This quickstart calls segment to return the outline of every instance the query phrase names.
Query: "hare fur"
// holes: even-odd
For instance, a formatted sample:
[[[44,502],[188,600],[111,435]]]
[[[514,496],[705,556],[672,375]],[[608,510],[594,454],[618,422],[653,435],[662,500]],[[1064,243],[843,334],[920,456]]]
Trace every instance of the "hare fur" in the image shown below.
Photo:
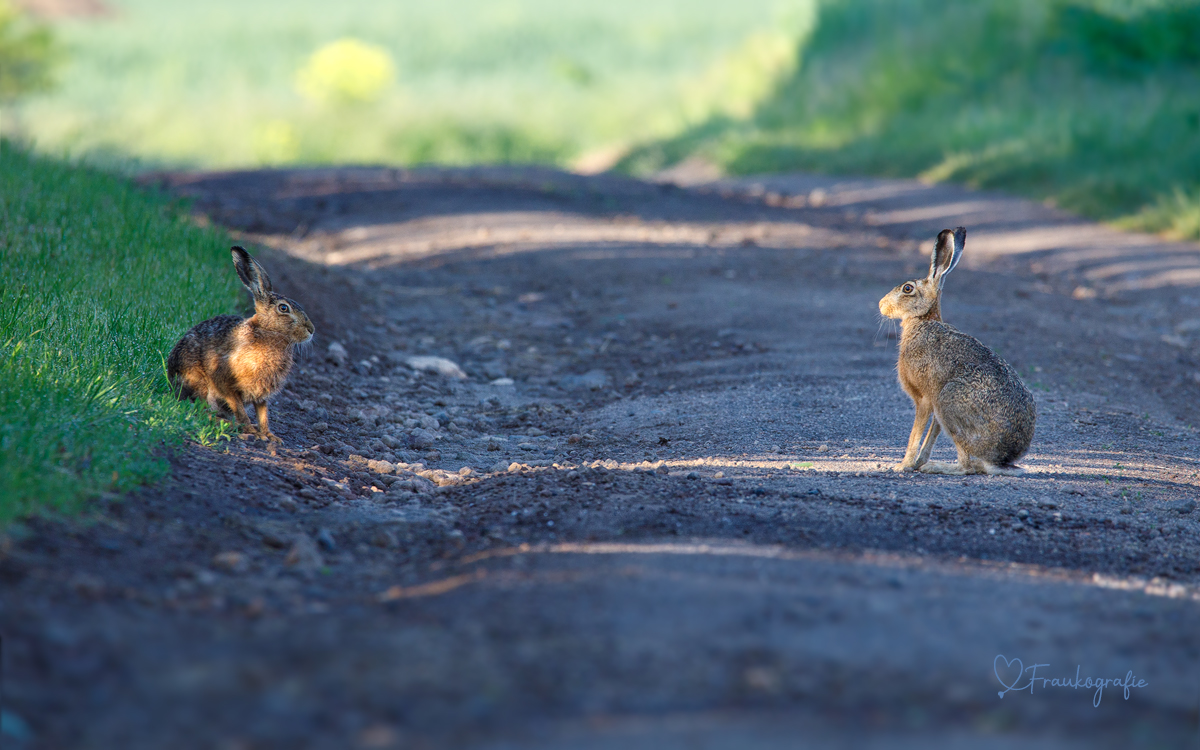
[[[960,227],[939,232],[927,278],[902,282],[879,301],[879,310],[884,316],[902,321],[898,365],[899,383],[915,404],[915,418],[903,461],[893,470],[948,474],[1020,474],[1024,471],[1014,463],[1027,451],[1033,439],[1036,417],[1034,398],[1015,370],[978,340],[942,322],[939,299],[946,275],[957,265],[965,246],[966,230]],[[948,433],[957,448],[958,460],[954,465],[927,460],[942,428]]]
[[[170,352],[167,363],[168,377],[179,399],[205,399],[217,413],[231,413],[243,432],[254,432],[244,405],[253,403],[258,423],[257,433],[262,440],[279,441],[269,428],[267,400],[282,387],[291,369],[295,345],[310,342],[314,332],[314,326],[300,305],[291,299],[274,293],[268,274],[243,248],[234,246],[230,251],[239,277],[254,298],[255,314],[247,318],[225,314],[201,322],[188,331]]]

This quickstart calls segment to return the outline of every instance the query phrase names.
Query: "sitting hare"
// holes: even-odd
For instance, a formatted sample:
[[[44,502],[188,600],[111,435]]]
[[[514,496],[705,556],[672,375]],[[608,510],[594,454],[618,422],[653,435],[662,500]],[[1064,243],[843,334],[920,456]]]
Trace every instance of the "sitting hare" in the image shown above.
[[[958,264],[965,245],[966,229],[960,228],[939,232],[927,278],[903,282],[879,301],[880,312],[886,317],[900,320],[902,328],[898,365],[899,382],[915,404],[916,414],[904,459],[893,470],[949,474],[1019,474],[1024,471],[1013,464],[1027,451],[1034,434],[1036,414],[1032,395],[1014,369],[976,339],[941,322],[940,296],[945,277]],[[927,462],[935,441],[943,427],[952,438],[958,453],[958,464]]]
[[[223,315],[201,322],[188,331],[171,351],[167,361],[168,376],[179,399],[203,398],[219,413],[229,409],[242,431],[254,432],[244,405],[254,403],[260,439],[274,441],[280,440],[269,430],[267,399],[282,387],[293,363],[293,346],[311,341],[314,327],[305,312],[295,301],[274,293],[267,272],[241,247],[234,246],[231,253],[238,276],[253,296],[256,310],[254,315],[244,319],[235,315]]]

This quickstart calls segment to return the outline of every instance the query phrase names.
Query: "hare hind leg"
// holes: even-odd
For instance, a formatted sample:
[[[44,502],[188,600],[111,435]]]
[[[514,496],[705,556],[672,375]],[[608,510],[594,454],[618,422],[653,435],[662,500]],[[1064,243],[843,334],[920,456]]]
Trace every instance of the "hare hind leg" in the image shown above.
[[[990,465],[979,459],[972,457],[956,444],[958,459],[957,463],[929,462],[920,468],[923,473],[950,475],[989,474],[997,472],[989,471]]]

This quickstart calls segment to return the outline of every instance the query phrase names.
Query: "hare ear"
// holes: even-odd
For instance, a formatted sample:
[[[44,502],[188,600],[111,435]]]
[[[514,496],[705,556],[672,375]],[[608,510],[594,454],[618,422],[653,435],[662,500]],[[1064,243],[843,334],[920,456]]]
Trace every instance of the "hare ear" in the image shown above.
[[[967,234],[965,227],[960,226],[954,229],[953,238],[954,242],[952,259],[948,268],[944,271],[943,276],[953,271],[961,259],[963,251],[965,247],[966,234]]]
[[[255,300],[266,300],[272,290],[270,279],[265,271],[248,253],[245,249],[239,246],[233,246],[231,250],[233,261],[238,275],[242,282],[251,293]]]
[[[946,229],[939,232],[931,258],[928,280],[937,282],[939,289],[944,282],[944,277],[951,270],[956,259],[955,254],[956,244],[953,230]]]

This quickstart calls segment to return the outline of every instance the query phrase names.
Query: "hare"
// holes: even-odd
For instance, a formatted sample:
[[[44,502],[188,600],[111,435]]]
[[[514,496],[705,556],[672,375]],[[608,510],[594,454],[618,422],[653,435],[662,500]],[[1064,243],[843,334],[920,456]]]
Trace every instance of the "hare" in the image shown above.
[[[294,346],[312,340],[314,327],[304,310],[293,300],[274,293],[267,273],[241,246],[230,249],[237,274],[254,298],[255,314],[245,319],[236,315],[223,315],[201,322],[188,331],[170,352],[167,363],[168,376],[178,399],[204,398],[218,414],[229,410],[243,432],[254,432],[244,405],[253,402],[258,422],[258,435],[263,440],[280,441],[269,429],[267,399],[283,386],[292,365]]]
[[[884,316],[902,321],[898,366],[899,383],[914,402],[916,414],[903,461],[893,470],[948,474],[1020,474],[1024,471],[1013,463],[1029,449],[1034,433],[1036,415],[1033,397],[1014,369],[979,341],[941,322],[940,297],[946,275],[959,263],[965,244],[966,229],[943,230],[938,235],[927,278],[902,282],[879,301],[879,310]],[[934,443],[943,428],[950,435],[958,451],[957,465],[928,461]]]

